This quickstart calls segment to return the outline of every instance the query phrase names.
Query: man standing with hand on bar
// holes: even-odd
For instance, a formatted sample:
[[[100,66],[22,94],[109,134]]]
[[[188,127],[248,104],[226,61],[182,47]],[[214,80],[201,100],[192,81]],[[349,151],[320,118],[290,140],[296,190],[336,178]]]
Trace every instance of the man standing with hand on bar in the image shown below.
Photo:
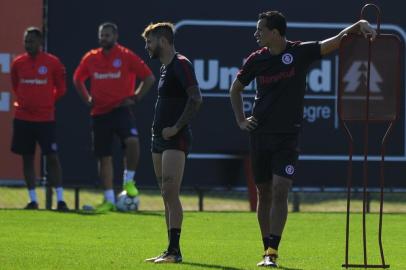
[[[298,140],[303,114],[303,104],[305,91],[307,70],[311,63],[338,49],[343,36],[350,33],[361,33],[366,37],[375,38],[376,33],[366,20],[361,20],[346,28],[337,35],[319,42],[293,42],[286,39],[286,21],[284,15],[277,11],[268,11],[259,14],[256,30],[254,36],[261,49],[254,52],[249,56],[237,76],[230,89],[230,97],[236,120],[240,130],[250,131],[250,143],[252,166],[258,194],[257,217],[261,232],[265,254],[257,266],[277,267],[278,249],[288,212],[288,195],[295,172],[295,167],[298,157]],[[257,83],[257,91],[251,117],[246,117],[243,110],[242,91],[255,78]]]

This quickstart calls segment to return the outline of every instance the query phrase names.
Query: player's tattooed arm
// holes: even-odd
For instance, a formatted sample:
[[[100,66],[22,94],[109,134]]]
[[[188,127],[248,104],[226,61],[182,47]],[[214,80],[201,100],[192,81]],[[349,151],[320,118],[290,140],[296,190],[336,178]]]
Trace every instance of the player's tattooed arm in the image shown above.
[[[188,99],[183,112],[182,114],[174,126],[170,127],[164,128],[162,132],[162,135],[164,139],[168,139],[173,136],[182,128],[190,122],[200,108],[200,107],[202,103],[202,98],[200,90],[197,86],[193,86],[189,88],[186,91],[188,95]]]
[[[202,98],[200,90],[197,86],[189,87],[186,91],[188,95],[188,98],[184,111],[181,116],[178,120],[175,126],[179,129],[180,129],[189,123],[199,109],[202,103]]]

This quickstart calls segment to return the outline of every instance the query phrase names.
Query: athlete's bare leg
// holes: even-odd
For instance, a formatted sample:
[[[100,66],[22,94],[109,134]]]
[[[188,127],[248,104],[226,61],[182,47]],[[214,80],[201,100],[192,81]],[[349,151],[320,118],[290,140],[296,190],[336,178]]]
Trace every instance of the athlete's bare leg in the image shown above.
[[[162,194],[163,193],[162,188],[162,154],[156,153],[152,153],[152,157],[154,169],[157,181]],[[167,232],[169,229],[169,213],[167,205],[164,200],[165,216],[166,225],[167,227]]]
[[[23,155],[22,157],[23,163],[23,167],[24,177],[28,190],[36,189],[35,188],[35,178],[34,159],[34,155]]]
[[[175,228],[180,229],[182,225],[183,217],[183,211],[179,196],[180,194],[180,188],[183,176],[185,161],[185,152],[178,150],[165,150],[162,155],[162,197],[168,208],[169,216],[169,229]]]
[[[272,203],[270,215],[270,221],[271,219],[270,228],[270,234],[274,235],[281,236],[286,223],[288,212],[288,196],[289,190],[292,184],[292,180],[285,177],[279,176],[274,174],[272,184]]]
[[[127,170],[136,171],[139,159],[139,139],[136,137],[130,137],[125,140],[126,149],[125,153],[126,159],[125,157],[126,162],[125,167]]]
[[[99,172],[103,187],[106,190],[113,189],[113,167],[112,156],[104,156],[99,159]]]
[[[62,173],[61,166],[59,160],[59,159],[56,153],[51,153],[53,154],[48,154],[46,157],[46,164],[48,173],[48,177],[51,185],[57,188],[62,186]]]
[[[286,223],[288,212],[288,193],[292,184],[292,180],[277,175],[273,175],[273,179],[264,183],[257,184],[258,200],[257,211],[257,215],[262,237],[268,237],[271,235],[281,236]]]
[[[257,194],[258,198],[257,209],[257,217],[261,232],[262,237],[268,237],[270,234],[271,213],[272,197],[272,180],[269,180],[268,182],[257,184]]]

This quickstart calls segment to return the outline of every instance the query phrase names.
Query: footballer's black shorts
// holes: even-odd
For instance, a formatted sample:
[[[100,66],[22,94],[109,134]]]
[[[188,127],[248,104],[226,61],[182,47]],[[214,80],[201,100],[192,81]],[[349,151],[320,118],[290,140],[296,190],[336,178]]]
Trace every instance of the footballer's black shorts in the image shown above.
[[[56,133],[56,126],[54,121],[41,122],[20,120],[21,119],[14,119],[13,124],[13,131],[11,149],[14,153],[21,155],[34,155],[35,151],[36,143],[38,143],[41,149],[43,155],[53,154],[57,152]]]
[[[93,116],[93,148],[94,152],[97,157],[111,156],[113,152],[113,148],[114,136],[116,135],[119,137],[122,147],[125,148],[125,140],[130,137],[138,137],[138,133],[135,122],[135,117],[131,107],[127,106],[117,108],[105,114]]]
[[[263,182],[271,181],[274,174],[286,178],[293,179],[295,174],[296,165],[299,153],[298,144],[298,134],[295,133],[291,134],[255,133],[250,133],[250,143],[251,159],[254,178],[256,183],[265,183]]]
[[[172,137],[168,140],[166,140],[160,135],[162,134],[157,135],[153,134],[151,144],[151,152],[154,153],[162,153],[166,150],[172,149],[173,150],[179,150],[184,152],[186,156],[187,156],[190,150],[192,143],[192,134],[190,128],[186,128],[179,131],[176,135]]]

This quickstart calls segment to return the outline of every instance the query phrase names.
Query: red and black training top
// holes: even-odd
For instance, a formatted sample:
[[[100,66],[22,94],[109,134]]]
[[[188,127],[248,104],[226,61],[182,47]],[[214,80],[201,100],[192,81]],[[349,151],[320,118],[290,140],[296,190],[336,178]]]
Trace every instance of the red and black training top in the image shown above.
[[[257,89],[252,115],[257,119],[259,123],[257,128],[252,132],[259,133],[296,133],[300,131],[303,117],[303,106],[306,84],[306,79],[307,71],[311,63],[321,58],[321,50],[319,42],[294,42],[288,41],[285,49],[280,55],[271,55],[270,51],[266,47],[252,53],[247,59],[237,76],[238,80],[245,86],[249,84],[254,78],[256,79]]]
[[[83,82],[90,78],[91,85],[90,92],[93,100],[92,115],[98,115],[108,113],[118,106],[124,99],[134,96],[136,80],[139,79],[143,80],[152,74],[151,70],[140,57],[126,47],[116,44],[107,55],[104,53],[102,48],[94,49],[85,54],[76,70],[74,74],[74,81],[78,81]]]
[[[27,52],[18,56],[12,61],[11,72],[12,87],[16,97],[14,104],[15,110],[15,118],[20,120],[42,122],[54,121],[55,117],[55,103],[66,91],[66,80],[65,67],[56,56],[42,51],[32,58]]]
[[[190,61],[184,56],[178,53],[176,53],[172,61],[166,66],[162,65],[160,71],[160,78],[158,86],[158,97],[155,106],[155,112],[153,124],[153,136],[161,136],[162,129],[174,125],[183,113],[188,97],[186,90],[191,87],[198,85],[194,69]],[[183,128],[189,128],[188,125]]]

